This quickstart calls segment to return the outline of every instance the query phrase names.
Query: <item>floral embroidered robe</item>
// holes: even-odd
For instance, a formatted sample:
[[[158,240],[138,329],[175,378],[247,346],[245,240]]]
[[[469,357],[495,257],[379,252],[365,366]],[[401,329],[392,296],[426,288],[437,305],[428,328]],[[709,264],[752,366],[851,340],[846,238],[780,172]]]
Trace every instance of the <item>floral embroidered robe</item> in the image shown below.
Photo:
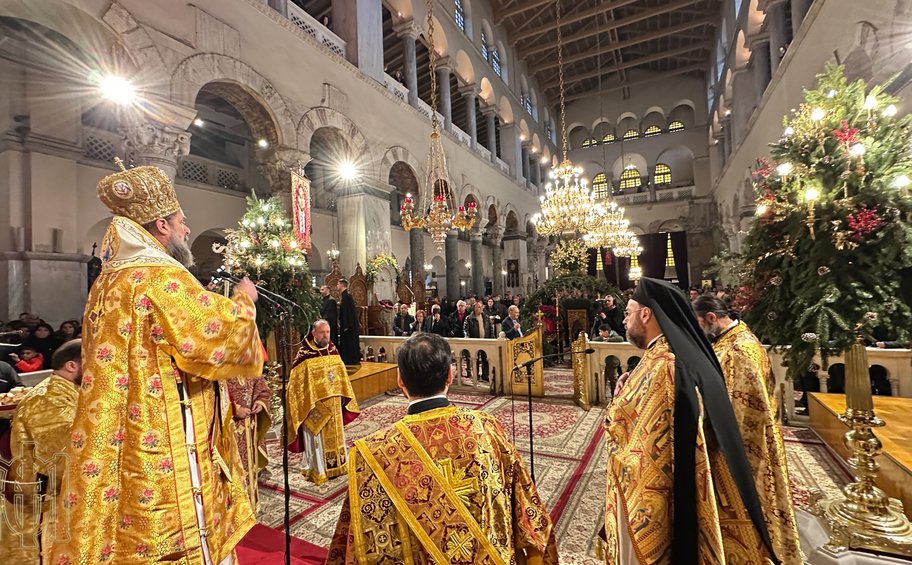
[[[156,562],[194,564],[222,562],[255,522],[247,497],[235,443],[228,393],[217,379],[260,376],[262,357],[252,300],[242,293],[230,299],[205,290],[145,229],[128,219],[115,215],[102,243],[103,267],[88,296],[82,336],[83,382],[68,449],[70,482],[62,490],[57,508],[60,518],[49,562],[59,565],[94,563],[134,564]]]
[[[324,348],[317,347],[313,340],[313,334],[308,334],[296,357],[287,386],[287,415],[288,435],[286,442],[292,452],[303,452],[303,472],[306,479],[318,485],[345,473],[348,459],[343,426],[356,418],[360,412],[343,360],[332,341]]]
[[[407,416],[395,425],[355,442],[350,459],[348,495],[344,501],[326,564],[467,564],[559,563],[552,521],[515,447],[509,441],[499,421],[487,413],[451,406],[446,406]]]
[[[226,382],[231,401],[235,408],[235,437],[242,466],[249,500],[255,512],[258,508],[258,473],[269,464],[265,448],[265,436],[271,424],[269,413],[271,393],[263,376],[251,379],[231,379]],[[253,410],[259,407],[259,412],[251,414],[243,418],[237,418],[237,410],[238,406]]]
[[[13,493],[13,500],[0,499],[4,506],[5,520],[0,520],[0,563],[31,565],[40,563],[39,548],[46,546],[46,541],[39,539],[39,528],[43,534],[54,530],[54,515],[50,510],[65,477],[65,459],[62,455],[70,436],[70,428],[74,420],[79,390],[75,383],[55,374],[40,383],[21,400],[12,423],[10,447],[13,458],[7,480],[16,482],[18,487]],[[45,499],[36,496],[36,485],[39,473],[46,478]],[[22,514],[16,512],[18,506]]]
[[[670,564],[673,534],[674,469],[673,465],[674,357],[664,337],[659,337],[647,350],[608,409],[606,432],[608,455],[605,524],[605,560],[610,565],[636,563],[641,565]],[[765,550],[744,507],[724,459],[713,438],[705,434],[701,418],[697,431],[696,464],[699,565],[759,565],[768,563]]]
[[[764,518],[777,556],[784,565],[797,565],[803,563],[799,539],[789,487],[787,464],[773,388],[774,379],[769,358],[762,344],[743,322],[739,323],[721,335],[712,345],[722,368],[747,455],[754,473],[757,490],[764,513]]]

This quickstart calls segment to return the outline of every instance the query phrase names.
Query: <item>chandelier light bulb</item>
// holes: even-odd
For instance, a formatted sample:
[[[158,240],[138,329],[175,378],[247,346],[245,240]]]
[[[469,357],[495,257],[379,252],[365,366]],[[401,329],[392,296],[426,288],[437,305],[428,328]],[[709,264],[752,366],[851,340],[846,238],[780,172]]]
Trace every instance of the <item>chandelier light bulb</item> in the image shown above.
[[[883,112],[883,116],[888,117],[892,117],[896,115],[898,111],[896,106],[892,104],[890,104],[885,108]]]
[[[864,109],[868,110],[872,110],[876,108],[878,104],[876,97],[872,95],[868,95],[865,100],[864,105]]]
[[[823,120],[827,113],[821,108],[815,108],[811,113],[811,119],[814,121],[819,121]]]
[[[790,162],[786,162],[779,165],[776,169],[778,174],[782,177],[789,175],[793,171],[793,166]]]
[[[849,150],[850,155],[854,157],[860,157],[864,155],[866,150],[864,145],[861,143],[856,143],[851,146]]]

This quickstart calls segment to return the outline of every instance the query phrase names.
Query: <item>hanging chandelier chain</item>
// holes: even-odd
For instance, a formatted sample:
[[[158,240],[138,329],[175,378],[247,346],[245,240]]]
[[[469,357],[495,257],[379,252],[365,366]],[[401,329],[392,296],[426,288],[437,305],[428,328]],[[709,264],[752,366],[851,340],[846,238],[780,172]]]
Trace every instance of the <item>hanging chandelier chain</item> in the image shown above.
[[[565,81],[563,59],[563,36],[561,26],[561,0],[556,0],[556,16],[559,81],[560,106],[561,122],[562,156],[562,161],[566,161],[568,152],[568,135],[566,126],[565,97]]]
[[[437,78],[436,74],[437,60],[437,55],[434,43],[434,28],[432,0],[426,0],[427,16],[427,22],[429,50],[429,64],[431,84],[431,111],[432,129],[433,133],[437,133],[439,126],[437,116]]]

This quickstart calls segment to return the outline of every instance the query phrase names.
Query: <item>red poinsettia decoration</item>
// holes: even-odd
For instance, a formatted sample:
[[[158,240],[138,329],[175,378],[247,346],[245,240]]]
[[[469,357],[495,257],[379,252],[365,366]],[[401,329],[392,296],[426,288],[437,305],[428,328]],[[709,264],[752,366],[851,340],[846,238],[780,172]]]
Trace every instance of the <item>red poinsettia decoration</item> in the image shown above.
[[[864,237],[878,229],[883,223],[882,219],[877,213],[876,209],[871,209],[863,207],[855,213],[847,216],[847,222],[851,235],[850,237],[855,241],[861,241]]]
[[[757,166],[753,172],[755,176],[762,179],[766,179],[771,175],[773,170],[773,166],[771,162],[768,158],[764,157],[757,158]]]
[[[858,142],[858,138],[859,128],[851,128],[847,120],[842,120],[839,129],[833,130],[833,133],[839,142],[847,146]]]

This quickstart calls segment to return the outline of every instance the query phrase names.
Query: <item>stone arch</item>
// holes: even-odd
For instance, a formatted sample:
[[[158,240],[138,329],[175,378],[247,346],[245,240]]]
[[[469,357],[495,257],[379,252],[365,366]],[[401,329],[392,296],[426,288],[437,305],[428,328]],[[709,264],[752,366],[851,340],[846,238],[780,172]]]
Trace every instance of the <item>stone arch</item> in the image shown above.
[[[647,111],[640,124],[640,132],[645,132],[651,126],[656,126],[664,131],[667,125],[665,119],[664,112],[657,108],[654,108]]]
[[[647,160],[640,153],[626,153],[615,160],[611,169],[612,179],[619,179],[623,171],[627,168],[631,166],[635,167],[643,178],[650,176],[651,172],[648,166]]]
[[[571,124],[568,128],[568,141],[570,149],[578,149],[582,147],[584,142],[592,137],[588,129],[582,124],[577,123],[575,124]]]
[[[759,0],[750,0],[747,12],[747,23],[746,27],[748,36],[753,36],[761,31],[764,18],[764,13],[759,8]]]
[[[463,84],[470,84],[475,82],[475,70],[470,58],[465,51],[460,49],[455,56],[455,67],[454,71],[461,80]]]
[[[327,107],[316,107],[304,114],[298,124],[297,131],[297,140],[298,146],[307,150],[310,146],[313,135],[317,130],[323,127],[328,127],[340,130],[347,137],[354,156],[359,156],[356,164],[363,175],[370,177],[374,177],[373,168],[374,164],[369,145],[365,137],[354,123],[342,113]]]
[[[313,274],[314,273],[323,272],[323,267],[322,260],[323,256],[320,250],[311,239],[311,249],[306,258],[309,268]]]
[[[413,15],[413,11],[412,2],[409,0],[383,0],[383,2],[387,7],[392,15],[401,21],[410,19]]]
[[[206,229],[196,236],[191,244],[191,251],[196,262],[194,266],[194,271],[208,280],[208,274],[213,272],[219,268],[222,264],[222,256],[214,251],[212,248],[213,243],[219,243],[223,244],[227,241],[225,231],[223,228]]]
[[[488,77],[482,77],[480,84],[479,97],[483,102],[489,106],[493,106],[495,103],[495,95],[493,87]]]
[[[381,180],[396,188],[390,194],[390,220],[393,225],[401,225],[401,212],[400,208],[403,204],[406,197],[410,194],[416,206],[420,206],[420,177],[412,164],[403,160],[397,160],[390,167],[385,180]]]
[[[739,69],[747,65],[750,57],[750,52],[746,44],[744,31],[743,29],[738,32],[734,46],[735,46],[734,53],[734,68]]]
[[[444,27],[441,24],[439,20],[435,15],[432,19],[434,27],[434,46],[438,56],[443,57],[449,55],[449,44]],[[426,19],[425,21],[424,32],[427,33]],[[424,36],[426,40],[426,35],[424,35]]]
[[[669,115],[668,119],[669,123],[677,121],[682,123],[687,128],[695,126],[695,111],[693,103],[688,100],[681,100],[676,103]]]
[[[385,151],[380,163],[380,169],[378,179],[383,182],[388,182],[392,166],[397,162],[405,162],[410,166],[417,179],[422,179],[425,175],[421,162],[405,148],[401,146],[392,146]]]
[[[192,108],[201,89],[210,84],[223,84],[227,93],[244,93],[244,98],[255,101],[261,110],[257,110],[254,106],[244,109],[238,108],[247,120],[245,112],[250,114],[249,122],[263,122],[267,116],[276,129],[275,139],[266,138],[273,146],[288,145],[295,139],[295,128],[292,114],[283,97],[268,80],[246,64],[232,57],[216,53],[200,53],[186,58],[176,67],[171,77],[171,97],[173,101]]]
[[[524,118],[519,121],[520,141],[523,142],[529,140],[530,136],[530,129],[525,119]]]
[[[514,115],[512,105],[506,96],[501,96],[498,103],[498,107],[499,113],[501,118],[505,124],[511,124],[514,120]]]
[[[272,112],[265,106],[263,101],[246,87],[238,83],[231,81],[216,80],[205,84],[197,91],[197,97],[194,101],[194,106],[199,113],[199,106],[206,100],[210,100],[214,97],[228,103],[235,110],[246,125],[253,140],[265,139],[273,149],[279,146],[281,137]],[[191,149],[194,150],[197,136],[191,139]]]
[[[649,173],[651,177],[655,170],[655,165],[660,163],[670,166],[672,177],[672,185],[680,185],[694,182],[694,156],[693,152],[689,147],[682,145],[678,145],[666,149],[659,154]]]
[[[510,205],[508,205],[505,215],[505,220],[504,225],[505,229],[505,233],[514,234],[519,233],[521,227],[519,221],[519,216],[514,208]]]
[[[531,148],[530,150],[533,155],[537,154],[542,148],[541,141],[537,133],[533,133],[531,141]]]

